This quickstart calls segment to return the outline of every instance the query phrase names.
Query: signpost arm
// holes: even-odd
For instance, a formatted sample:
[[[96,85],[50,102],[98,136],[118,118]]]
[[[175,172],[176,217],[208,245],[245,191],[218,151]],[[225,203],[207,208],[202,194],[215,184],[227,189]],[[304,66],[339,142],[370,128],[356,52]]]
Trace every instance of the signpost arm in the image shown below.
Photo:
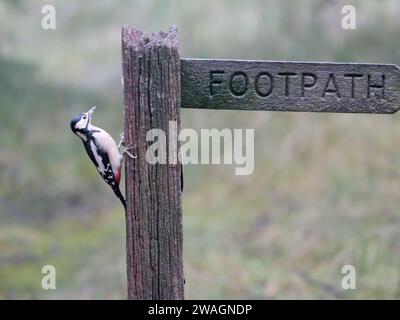
[[[132,27],[124,26],[122,30],[122,61],[124,86],[125,136],[126,144],[131,146],[135,159],[126,157],[126,192],[127,206],[126,215],[128,299],[184,299],[184,287],[182,249],[181,166],[178,160],[178,144],[177,135],[170,136],[170,120],[178,133],[180,125],[180,102],[181,96],[180,61],[178,51],[177,30],[173,27],[168,32],[149,35]],[[145,141],[151,129],[161,129],[165,134],[167,164],[160,163],[150,164],[146,156],[147,148],[157,140]]]
[[[396,65],[382,64],[306,62],[234,60],[192,59],[181,59],[182,91],[182,108],[276,111],[356,113],[389,114],[397,112],[400,108],[400,70]]]

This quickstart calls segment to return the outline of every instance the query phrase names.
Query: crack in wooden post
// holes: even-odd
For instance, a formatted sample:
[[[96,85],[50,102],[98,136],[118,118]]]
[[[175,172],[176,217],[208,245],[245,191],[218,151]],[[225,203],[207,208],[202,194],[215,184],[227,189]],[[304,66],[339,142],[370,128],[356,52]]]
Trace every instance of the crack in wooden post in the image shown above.
[[[176,28],[172,27],[167,33],[161,32],[149,35],[142,31],[125,25],[122,29],[122,62],[124,89],[125,133],[126,144],[131,146],[136,159],[125,157],[127,210],[126,214],[126,249],[127,253],[128,299],[184,299],[184,286],[182,252],[182,242],[181,163],[170,163],[170,148],[172,148],[172,155],[178,159],[178,136],[171,137],[177,145],[170,145],[169,122],[176,121],[178,133],[180,128],[180,113],[181,93],[180,62]],[[153,141],[146,141],[146,136],[151,129],[161,129],[166,133],[167,153],[167,164],[150,164],[146,159],[146,152]]]

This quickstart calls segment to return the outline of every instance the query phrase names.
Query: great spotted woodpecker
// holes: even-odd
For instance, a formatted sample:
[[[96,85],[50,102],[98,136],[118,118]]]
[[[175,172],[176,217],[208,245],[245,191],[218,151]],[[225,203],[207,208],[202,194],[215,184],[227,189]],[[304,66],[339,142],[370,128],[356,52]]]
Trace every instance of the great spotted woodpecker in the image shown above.
[[[73,118],[70,123],[71,129],[82,141],[87,153],[102,177],[108,185],[110,185],[114,193],[120,199],[126,211],[126,201],[119,188],[123,155],[126,154],[134,159],[135,157],[127,151],[131,148],[127,147],[126,146],[121,155],[119,149],[123,143],[123,134],[121,134],[121,142],[117,145],[113,138],[104,130],[91,124],[92,115],[96,107],[94,107],[85,113],[81,113]]]

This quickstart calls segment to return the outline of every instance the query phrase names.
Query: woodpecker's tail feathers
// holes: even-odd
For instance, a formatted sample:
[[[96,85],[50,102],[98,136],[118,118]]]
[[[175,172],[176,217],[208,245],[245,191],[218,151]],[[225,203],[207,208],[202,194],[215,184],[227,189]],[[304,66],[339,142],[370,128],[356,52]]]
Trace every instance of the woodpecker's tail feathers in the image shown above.
[[[125,212],[127,207],[126,205],[126,201],[120,190],[118,186],[114,186],[116,187],[112,187],[113,190],[115,194],[120,200],[122,204],[124,206]]]

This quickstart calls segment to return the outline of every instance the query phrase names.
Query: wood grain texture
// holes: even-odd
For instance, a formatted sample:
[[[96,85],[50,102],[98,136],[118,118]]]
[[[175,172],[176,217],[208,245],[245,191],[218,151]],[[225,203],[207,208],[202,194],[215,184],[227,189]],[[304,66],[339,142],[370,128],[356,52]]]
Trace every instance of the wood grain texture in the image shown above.
[[[288,62],[230,60],[186,59],[181,59],[182,103],[182,108],[227,109],[236,110],[292,111],[315,112],[364,113],[395,113],[400,107],[400,69],[394,65],[346,63]]]
[[[126,214],[128,295],[128,299],[184,299],[184,286],[182,250],[181,164],[149,164],[146,160],[146,150],[153,142],[146,142],[146,135],[149,130],[155,128],[163,129],[167,136],[167,148],[171,147],[168,143],[168,125],[170,120],[177,121],[179,131],[180,123],[180,101],[181,97],[180,62],[178,51],[177,31],[173,27],[167,33],[161,32],[151,35],[125,25],[122,30],[122,62],[124,86],[125,132],[126,143],[134,148],[130,151],[138,158],[134,159],[125,156],[127,210]]]

